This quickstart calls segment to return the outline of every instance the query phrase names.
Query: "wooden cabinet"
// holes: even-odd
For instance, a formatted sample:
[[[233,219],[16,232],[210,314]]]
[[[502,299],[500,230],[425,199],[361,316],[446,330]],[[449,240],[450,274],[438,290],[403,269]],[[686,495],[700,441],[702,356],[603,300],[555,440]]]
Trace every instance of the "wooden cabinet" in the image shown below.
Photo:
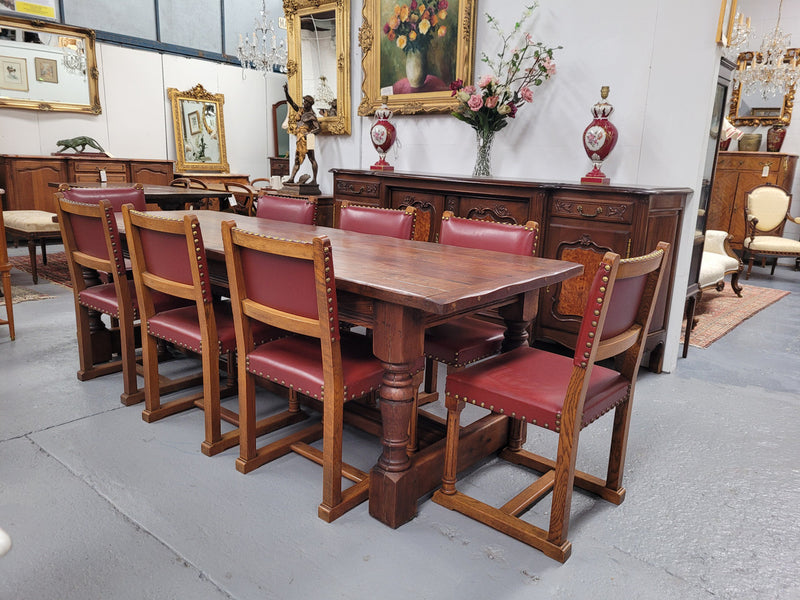
[[[288,176],[290,173],[289,157],[269,157],[270,171],[270,176]]]
[[[122,159],[78,154],[72,155],[37,156],[0,155],[0,187],[6,188],[5,208],[9,210],[22,209],[35,209],[55,212],[54,187],[50,183],[78,182],[82,183],[102,181],[104,176],[107,182],[130,182],[168,185],[173,177],[173,160]]]
[[[733,236],[731,246],[741,250],[745,234],[744,207],[746,194],[756,187],[766,183],[776,184],[791,193],[797,159],[796,155],[754,152],[719,152],[705,228],[726,231]]]
[[[540,224],[540,255],[583,263],[592,273],[602,253],[611,250],[626,257],[641,255],[653,250],[660,240],[671,242],[673,251],[652,322],[647,344],[652,369],[660,372],[682,218],[686,201],[692,190],[687,188],[658,188],[642,186],[606,186],[524,180],[493,180],[358,170],[334,169],[334,193],[337,201],[345,200],[378,206],[399,208],[413,205],[418,211],[421,227],[427,227],[430,242],[436,239],[443,210],[450,210],[460,216],[520,224],[532,219]],[[588,288],[588,275],[541,290],[539,311],[534,330],[535,337],[555,341],[570,347],[574,346]]]

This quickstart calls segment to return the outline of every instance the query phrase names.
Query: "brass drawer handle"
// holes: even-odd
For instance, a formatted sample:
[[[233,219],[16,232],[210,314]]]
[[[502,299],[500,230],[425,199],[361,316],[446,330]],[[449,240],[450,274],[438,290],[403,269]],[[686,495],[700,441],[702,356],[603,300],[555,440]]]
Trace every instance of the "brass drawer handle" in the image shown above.
[[[589,218],[593,218],[601,214],[602,214],[603,210],[599,205],[596,209],[595,214],[585,214],[583,211],[583,206],[579,204],[576,208],[577,212],[582,216]]]

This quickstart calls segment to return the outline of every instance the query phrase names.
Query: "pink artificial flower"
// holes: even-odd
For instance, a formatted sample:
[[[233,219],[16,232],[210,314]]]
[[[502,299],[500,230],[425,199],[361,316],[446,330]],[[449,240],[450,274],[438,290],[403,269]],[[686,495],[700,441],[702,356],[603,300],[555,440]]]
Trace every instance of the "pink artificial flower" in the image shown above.
[[[514,102],[509,102],[508,105],[510,108],[510,112],[509,116],[514,119],[517,112],[517,107]]]
[[[457,91],[461,89],[463,86],[463,80],[459,79],[456,80],[452,82],[451,82],[450,86],[451,92],[452,90],[451,97],[457,96],[456,95]]]
[[[520,95],[524,101],[530,103],[533,99],[533,92],[527,86],[523,86],[519,91]]]
[[[468,102],[468,105],[471,110],[475,112],[479,111],[483,105],[483,101],[482,96],[477,94],[472,94]]]
[[[550,59],[552,58],[547,57],[543,64],[545,68],[548,75],[554,75],[556,72],[556,66],[555,62]]]
[[[466,93],[471,95],[476,93],[475,92],[477,91],[475,86],[471,85],[463,88]]]
[[[491,109],[496,107],[499,101],[499,97],[497,96],[488,96],[485,101],[485,105],[486,107]]]
[[[478,85],[481,88],[485,88],[490,85],[494,81],[494,77],[491,75],[485,75],[479,80]]]

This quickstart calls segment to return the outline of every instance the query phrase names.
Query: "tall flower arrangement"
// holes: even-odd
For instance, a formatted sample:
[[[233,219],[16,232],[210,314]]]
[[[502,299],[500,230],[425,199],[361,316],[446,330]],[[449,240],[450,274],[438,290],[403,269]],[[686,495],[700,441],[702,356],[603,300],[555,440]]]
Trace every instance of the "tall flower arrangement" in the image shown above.
[[[490,68],[491,74],[482,76],[475,85],[465,85],[461,79],[451,83],[452,96],[457,98],[458,104],[451,114],[458,119],[469,124],[478,135],[479,163],[483,157],[483,165],[476,164],[474,175],[490,175],[489,153],[494,133],[507,126],[509,118],[515,118],[518,110],[527,103],[532,102],[534,95],[533,88],[538,87],[557,72],[553,57],[554,51],[562,46],[550,47],[533,39],[530,33],[523,31],[523,27],[532,16],[537,4],[527,6],[511,32],[506,35],[496,19],[486,12],[488,26],[496,32],[502,41],[501,51],[494,58],[483,52],[480,60]],[[486,157],[480,156],[485,146]]]

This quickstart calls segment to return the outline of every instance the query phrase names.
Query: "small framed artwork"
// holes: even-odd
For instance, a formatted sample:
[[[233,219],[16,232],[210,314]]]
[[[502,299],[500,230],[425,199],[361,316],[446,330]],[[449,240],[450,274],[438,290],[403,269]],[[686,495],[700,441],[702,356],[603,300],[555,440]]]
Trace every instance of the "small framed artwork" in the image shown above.
[[[188,113],[189,134],[194,135],[201,133],[201,129],[200,116],[199,111],[195,111]]]
[[[5,89],[19,91],[29,91],[27,71],[27,62],[25,58],[0,56],[0,88]]]
[[[57,60],[35,57],[35,68],[36,80],[41,82],[58,83]]]

